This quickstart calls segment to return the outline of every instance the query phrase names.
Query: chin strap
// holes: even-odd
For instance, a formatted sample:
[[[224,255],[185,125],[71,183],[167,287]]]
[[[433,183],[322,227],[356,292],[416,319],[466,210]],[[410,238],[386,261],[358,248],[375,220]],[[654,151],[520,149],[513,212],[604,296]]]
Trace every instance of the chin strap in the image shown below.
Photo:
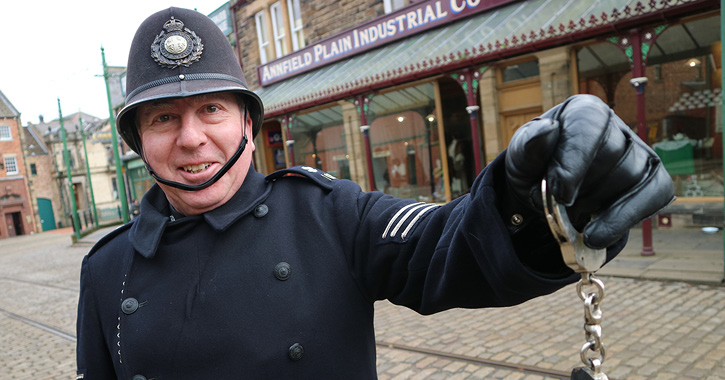
[[[153,178],[159,183],[186,191],[197,191],[202,190],[212,185],[220,179],[236,162],[245,150],[248,140],[245,132],[238,148],[233,155],[215,175],[203,183],[198,185],[190,185],[161,178],[150,166],[144,156],[143,160],[148,171],[152,178]],[[246,130],[247,110],[245,106],[244,111],[244,127]]]

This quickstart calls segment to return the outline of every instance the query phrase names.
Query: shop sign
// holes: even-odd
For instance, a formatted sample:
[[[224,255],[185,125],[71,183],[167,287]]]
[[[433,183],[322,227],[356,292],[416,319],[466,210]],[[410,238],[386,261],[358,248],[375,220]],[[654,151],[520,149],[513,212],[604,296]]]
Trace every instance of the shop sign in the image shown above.
[[[418,3],[378,18],[307,47],[257,68],[258,79],[261,86],[265,86],[372,49],[486,10],[520,0],[431,0]]]
[[[91,141],[95,144],[96,143],[110,143],[112,140],[111,132],[109,131],[99,131],[93,133]]]
[[[389,157],[391,154],[390,150],[381,150],[379,151],[374,151],[372,155],[374,159],[375,158],[378,158]]]
[[[230,7],[229,1],[217,9],[207,16],[214,21],[216,25],[220,28],[225,35],[229,36],[233,31],[231,16]]]

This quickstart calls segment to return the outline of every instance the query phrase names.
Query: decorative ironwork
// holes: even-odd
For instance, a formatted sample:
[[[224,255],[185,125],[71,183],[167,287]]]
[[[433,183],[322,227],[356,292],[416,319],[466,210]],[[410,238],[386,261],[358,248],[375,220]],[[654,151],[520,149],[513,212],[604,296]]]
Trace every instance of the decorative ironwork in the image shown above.
[[[558,38],[627,19],[642,16],[677,6],[694,3],[703,0],[650,0],[645,3],[637,2],[634,7],[626,6],[620,10],[614,8],[610,13],[604,12],[597,16],[593,14],[587,18],[583,17],[576,22],[572,19],[566,24],[551,26],[547,29],[532,30],[528,33],[523,33],[518,37],[514,35],[482,45],[473,46],[462,51],[450,52],[437,56],[427,58],[415,64],[406,63],[397,68],[349,81],[339,91],[335,87],[338,83],[333,84],[324,95],[325,98],[343,96],[347,93],[359,93],[381,82],[398,82],[410,77],[416,77],[418,73],[435,71],[440,72],[459,70],[464,61],[485,62],[489,56],[491,61],[497,59],[507,51],[514,51],[538,44],[543,41]],[[293,107],[320,100],[323,96],[316,94],[309,99],[304,95],[290,99],[288,103],[278,103],[267,106],[267,112],[272,113],[289,107]],[[645,34],[641,45],[645,58],[655,38],[664,31],[667,25],[661,25],[651,29],[652,34],[649,41]],[[631,61],[633,55],[631,48],[631,40],[623,41],[626,37],[615,36],[606,39],[611,42],[630,46],[623,49]]]

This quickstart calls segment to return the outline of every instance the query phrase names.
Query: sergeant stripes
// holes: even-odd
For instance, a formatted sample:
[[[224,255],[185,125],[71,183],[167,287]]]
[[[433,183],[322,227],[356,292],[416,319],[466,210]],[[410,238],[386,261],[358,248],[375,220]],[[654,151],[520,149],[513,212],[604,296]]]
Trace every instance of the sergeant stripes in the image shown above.
[[[395,237],[399,230],[405,225],[405,227],[400,237],[404,239],[412,229],[420,218],[429,211],[440,206],[436,204],[429,204],[422,202],[416,202],[418,203],[413,203],[406,206],[397,211],[390,220],[382,235],[382,239],[388,238],[388,233],[390,233],[390,238]],[[417,211],[416,215],[411,218],[411,217]],[[400,216],[404,213],[406,214],[401,217]]]

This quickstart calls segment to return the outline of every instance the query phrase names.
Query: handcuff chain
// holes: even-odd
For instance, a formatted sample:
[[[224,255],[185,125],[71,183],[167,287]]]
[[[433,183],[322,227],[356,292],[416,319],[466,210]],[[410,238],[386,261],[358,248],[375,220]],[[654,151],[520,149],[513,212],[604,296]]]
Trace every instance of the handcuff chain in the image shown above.
[[[590,272],[582,272],[582,278],[577,284],[577,293],[584,303],[585,319],[584,329],[586,342],[582,347],[580,351],[580,357],[583,364],[589,368],[596,374],[601,373],[601,366],[605,360],[606,354],[605,346],[602,342],[602,312],[600,308],[600,304],[604,297],[605,292],[603,283]],[[596,289],[588,293],[583,291],[585,286],[592,286]]]

